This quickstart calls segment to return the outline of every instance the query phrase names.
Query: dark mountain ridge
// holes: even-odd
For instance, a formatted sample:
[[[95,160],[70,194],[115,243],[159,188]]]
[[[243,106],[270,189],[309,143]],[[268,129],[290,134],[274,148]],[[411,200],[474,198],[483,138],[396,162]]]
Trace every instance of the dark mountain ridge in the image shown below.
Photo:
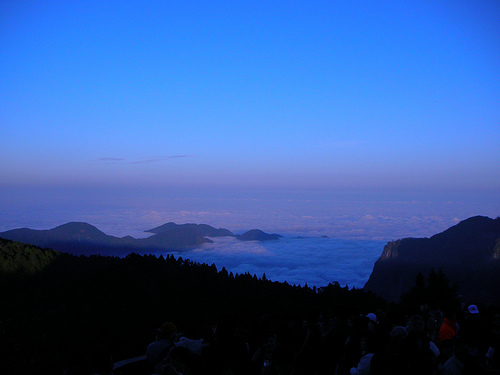
[[[3,237],[7,237],[7,234],[14,237],[22,237],[26,239],[39,242],[42,241],[49,241],[56,239],[63,241],[67,241],[71,240],[76,241],[102,241],[113,236],[107,236],[106,234],[90,224],[82,222],[71,222],[66,224],[61,225],[49,230],[35,230],[28,228],[13,229],[2,233]]]
[[[232,232],[226,229],[220,228],[215,228],[209,225],[205,224],[196,224],[192,223],[182,224],[178,224],[170,222],[146,231],[144,232],[158,234],[168,232],[184,231],[194,233],[204,237],[214,237],[235,236]]]
[[[7,239],[65,252],[76,255],[90,255],[94,254],[107,255],[123,255],[133,252],[140,253],[171,252],[184,252],[200,246],[205,243],[213,243],[208,237],[217,237],[226,236],[235,237],[241,240],[253,240],[264,241],[281,237],[274,234],[270,235],[259,230],[252,230],[240,236],[236,236],[227,229],[215,228],[205,224],[185,224],[179,225],[171,222],[146,231],[155,234],[147,238],[137,239],[127,236],[121,238],[105,234],[96,227],[84,222],[71,222],[48,230],[37,230],[25,228],[11,230],[0,233],[0,237]]]
[[[365,291],[371,291],[390,301],[395,301],[415,283],[415,278],[418,273],[427,274],[433,269],[442,269],[452,283],[456,284],[459,293],[474,298],[479,301],[488,300],[500,300],[500,218],[494,219],[481,216],[476,216],[465,220],[446,230],[429,238],[407,238],[387,243],[380,257],[375,264],[373,271],[364,287]]]
[[[241,235],[237,236],[237,239],[243,241],[273,241],[278,240],[283,237],[283,236],[276,234],[269,234],[262,231],[258,229],[253,229],[246,232]]]
[[[82,222],[72,222],[47,230],[36,230],[25,228],[12,230],[0,233],[0,237],[8,239],[78,255],[89,255],[93,254],[112,255],[134,252],[143,253],[161,251],[181,252],[212,241],[188,230],[163,232],[152,236],[148,238],[138,239],[128,236],[121,238],[106,234],[90,224]]]

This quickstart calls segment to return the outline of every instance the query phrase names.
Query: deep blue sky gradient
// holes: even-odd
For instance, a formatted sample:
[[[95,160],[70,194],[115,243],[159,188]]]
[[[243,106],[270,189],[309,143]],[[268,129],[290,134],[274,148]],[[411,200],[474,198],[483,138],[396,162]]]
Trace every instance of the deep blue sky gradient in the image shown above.
[[[185,1],[2,1],[0,5],[0,140],[1,187],[46,186],[96,186],[232,188],[244,189],[273,188],[329,190],[367,189],[389,191],[408,190],[490,192],[500,191],[500,76],[500,3],[496,1]]]

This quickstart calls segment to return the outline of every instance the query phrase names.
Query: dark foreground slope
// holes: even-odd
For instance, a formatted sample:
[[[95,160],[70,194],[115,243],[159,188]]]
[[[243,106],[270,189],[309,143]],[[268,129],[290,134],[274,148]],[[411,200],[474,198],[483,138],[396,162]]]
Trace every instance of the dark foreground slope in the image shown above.
[[[447,276],[451,283],[456,283],[458,293],[463,295],[468,300],[475,300],[479,302],[490,303],[500,300],[500,218],[492,219],[487,217],[477,216],[465,220],[443,232],[428,238],[407,238],[390,242],[385,247],[382,254],[375,264],[373,271],[368,281],[364,286],[364,290],[373,292],[390,301],[397,301],[402,294],[415,284],[415,278],[419,272],[426,275],[433,269],[442,269]]]
[[[77,256],[53,251],[0,238],[0,328],[2,332],[0,339],[0,349],[7,360],[0,363],[0,372],[7,374],[59,374],[69,351],[74,350],[90,353],[99,348],[112,353],[115,361],[143,355],[148,344],[154,340],[156,329],[166,321],[172,321],[186,331],[191,338],[209,337],[215,324],[226,318],[247,329],[254,328],[266,313],[299,314],[302,320],[315,305],[325,312],[337,311],[341,308],[349,308],[351,312],[374,311],[385,303],[377,297],[361,290],[350,290],[335,283],[320,289],[288,285],[248,274],[233,275],[224,269],[218,270],[215,265],[198,264],[181,258],[131,254],[124,258],[105,256]]]

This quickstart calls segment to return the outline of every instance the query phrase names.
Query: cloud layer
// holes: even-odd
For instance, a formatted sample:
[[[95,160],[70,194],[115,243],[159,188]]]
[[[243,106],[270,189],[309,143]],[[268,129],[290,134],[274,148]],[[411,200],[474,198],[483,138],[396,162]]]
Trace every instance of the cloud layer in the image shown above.
[[[376,260],[382,252],[385,242],[379,241],[342,240],[329,238],[292,238],[288,237],[278,241],[266,242],[242,242],[233,238],[216,238],[212,244],[204,244],[201,248],[181,254],[182,257],[198,262],[210,264],[215,263],[220,271],[223,266],[230,272],[241,274],[247,272],[261,277],[265,273],[267,278],[274,281],[287,281],[288,283],[321,287],[337,280],[342,285],[360,288],[366,283]]]

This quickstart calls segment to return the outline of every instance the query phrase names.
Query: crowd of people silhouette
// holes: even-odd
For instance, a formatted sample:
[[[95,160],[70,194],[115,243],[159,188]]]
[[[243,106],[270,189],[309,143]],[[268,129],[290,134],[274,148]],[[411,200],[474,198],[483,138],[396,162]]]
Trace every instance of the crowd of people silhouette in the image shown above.
[[[354,313],[340,310],[333,314],[325,314],[317,308],[311,308],[306,317],[296,313],[263,315],[255,326],[250,329],[239,325],[236,317],[229,315],[221,318],[214,326],[209,337],[202,338],[194,332],[188,334],[171,322],[164,323],[157,331],[155,340],[148,346],[141,370],[126,369],[128,365],[117,367],[112,371],[94,374],[131,374],[186,375],[210,374],[233,375],[386,375],[398,374],[419,375],[471,375],[500,373],[500,310],[493,307],[481,314],[476,305],[465,306],[458,311],[443,311],[423,305],[411,316],[391,316],[391,312],[379,310],[374,313]],[[66,375],[75,374],[68,371]]]

